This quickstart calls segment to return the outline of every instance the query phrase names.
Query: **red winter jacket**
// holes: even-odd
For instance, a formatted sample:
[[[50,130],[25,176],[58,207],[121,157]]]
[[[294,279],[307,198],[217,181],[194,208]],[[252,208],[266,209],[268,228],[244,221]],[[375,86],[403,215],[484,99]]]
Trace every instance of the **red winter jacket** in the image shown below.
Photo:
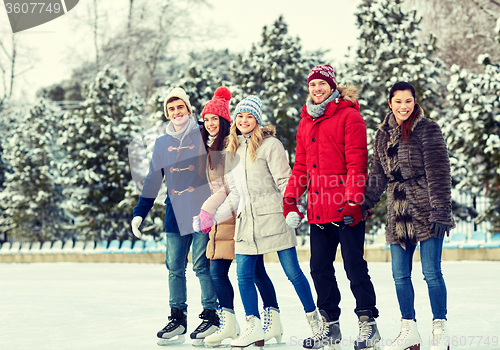
[[[310,224],[320,224],[343,220],[337,210],[342,207],[346,201],[363,202],[365,181],[367,177],[367,163],[368,159],[367,148],[366,126],[362,117],[359,112],[359,105],[356,99],[357,95],[356,89],[352,86],[337,87],[341,96],[328,104],[323,115],[315,120],[308,114],[306,106],[303,107],[296,139],[297,143],[294,168],[283,197],[291,197],[298,200],[307,188],[307,216]]]

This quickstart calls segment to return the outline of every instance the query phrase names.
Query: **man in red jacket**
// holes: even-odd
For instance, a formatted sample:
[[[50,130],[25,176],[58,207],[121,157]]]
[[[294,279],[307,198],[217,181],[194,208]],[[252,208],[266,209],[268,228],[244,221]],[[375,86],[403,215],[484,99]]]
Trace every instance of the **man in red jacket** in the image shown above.
[[[307,214],[310,227],[311,273],[317,294],[317,305],[324,322],[323,332],[304,340],[303,347],[310,349],[316,349],[328,345],[338,346],[341,340],[341,334],[339,325],[340,309],[340,294],[333,265],[339,243],[346,273],[350,283],[351,290],[356,300],[355,312],[359,319],[359,335],[354,344],[355,349],[369,349],[376,348],[380,339],[375,320],[378,316],[375,293],[368,271],[367,264],[363,257],[365,225],[361,211],[367,174],[367,149],[366,126],[360,113],[356,90],[353,86],[337,87],[333,68],[329,65],[315,66],[309,74],[307,83],[310,96],[303,108],[296,138],[297,142],[294,168],[283,197],[284,215],[290,227],[298,227],[303,216],[297,208],[297,202],[307,188]]]

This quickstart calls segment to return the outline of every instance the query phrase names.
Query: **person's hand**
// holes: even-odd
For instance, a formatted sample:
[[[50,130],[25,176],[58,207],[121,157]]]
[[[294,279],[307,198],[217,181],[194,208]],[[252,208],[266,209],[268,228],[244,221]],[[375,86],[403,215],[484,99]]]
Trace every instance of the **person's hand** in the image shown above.
[[[367,206],[364,204],[362,205],[361,206],[361,211],[363,219],[363,220],[367,220],[367,219],[371,218],[372,214],[371,210],[368,210]]]
[[[450,225],[444,224],[437,222],[432,222],[430,227],[431,231],[434,231],[434,237],[439,238],[444,238],[445,234],[447,235],[445,236],[449,236],[450,232]]]
[[[211,214],[202,209],[199,215],[193,218],[193,231],[194,229],[196,233],[200,231],[204,233],[209,233],[211,229],[214,225],[214,215]]]
[[[292,228],[297,228],[300,224],[303,218],[303,214],[301,218],[300,212],[298,213],[294,211],[291,211],[286,217],[286,224]]]
[[[142,217],[138,216],[135,216],[132,221],[131,224],[131,228],[133,233],[137,238],[141,238],[142,234],[139,228],[143,220]]]
[[[297,228],[304,217],[304,216],[299,210],[295,199],[290,197],[284,197],[283,200],[283,214],[285,218],[287,225],[288,225],[293,228]]]
[[[194,216],[193,219],[193,225],[192,227],[194,232],[200,232],[201,230],[200,224],[200,220],[199,216]]]
[[[358,204],[352,203],[348,203],[344,206],[336,211],[340,212],[344,222],[344,225],[354,226],[364,219],[361,210],[361,206]]]

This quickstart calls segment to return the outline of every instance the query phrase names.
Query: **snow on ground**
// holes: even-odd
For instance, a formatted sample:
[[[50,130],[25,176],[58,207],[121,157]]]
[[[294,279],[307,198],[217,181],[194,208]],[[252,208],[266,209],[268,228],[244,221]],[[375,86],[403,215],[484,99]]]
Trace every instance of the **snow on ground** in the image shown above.
[[[160,264],[41,263],[37,264],[1,264],[0,269],[0,350],[69,350],[90,349],[94,350],[165,349],[156,345],[156,332],[163,327],[169,314],[166,267]],[[453,344],[452,349],[500,349],[500,323],[497,318],[500,314],[499,290],[500,262],[444,261],[443,270],[448,290],[448,316]],[[297,340],[308,336],[310,332],[299,300],[278,263],[265,263],[277,291],[286,345],[277,349],[301,349]],[[384,341],[394,338],[399,332],[400,316],[391,274],[390,263],[369,263],[370,272],[377,294],[380,316],[377,320]],[[338,279],[342,294],[341,328],[344,339],[342,349],[354,349],[350,342],[357,336],[357,320],[353,312],[354,302],[341,264],[335,263]],[[430,349],[429,338],[431,327],[431,315],[426,285],[421,274],[420,263],[415,263],[413,277],[416,294],[417,319],[423,342],[421,349]],[[199,299],[199,284],[189,264],[188,269],[188,331],[186,344],[169,347],[195,349],[190,345],[189,334],[199,323],[198,314],[202,311]],[[245,329],[243,308],[238,293],[234,266],[230,272],[236,290],[235,307],[239,324]],[[308,263],[301,263],[302,267],[310,281]]]

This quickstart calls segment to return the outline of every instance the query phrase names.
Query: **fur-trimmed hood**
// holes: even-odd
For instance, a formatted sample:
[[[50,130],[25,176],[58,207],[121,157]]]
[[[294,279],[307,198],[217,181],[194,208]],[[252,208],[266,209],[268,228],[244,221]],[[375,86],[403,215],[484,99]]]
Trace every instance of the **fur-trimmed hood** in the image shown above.
[[[264,139],[266,139],[270,137],[275,137],[276,135],[276,129],[274,125],[268,125],[262,128],[263,138]]]
[[[343,87],[337,86],[337,90],[339,91],[340,95],[340,97],[346,101],[355,102],[357,102],[358,96],[357,89],[354,85],[348,84],[349,85],[341,86]]]

